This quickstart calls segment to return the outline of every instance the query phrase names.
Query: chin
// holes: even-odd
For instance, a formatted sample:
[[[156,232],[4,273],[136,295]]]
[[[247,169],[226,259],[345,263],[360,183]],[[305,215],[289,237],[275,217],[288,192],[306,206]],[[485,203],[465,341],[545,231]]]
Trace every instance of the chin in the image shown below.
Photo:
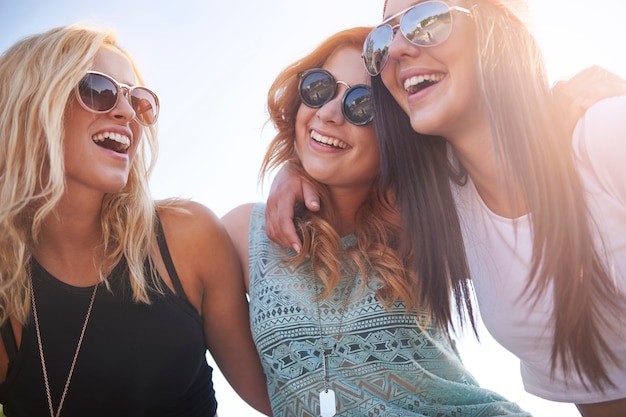
[[[120,193],[124,191],[128,183],[127,178],[123,178],[125,179],[117,181],[112,181],[106,186],[105,186],[103,191],[108,194],[115,194]]]
[[[416,110],[410,113],[409,112],[411,126],[415,132],[426,135],[439,136],[444,136],[449,126],[444,120],[447,119],[440,117],[441,113],[434,111]]]
[[[425,135],[436,135],[435,130],[430,121],[426,120],[422,117],[418,118],[411,117],[411,126],[415,132]]]

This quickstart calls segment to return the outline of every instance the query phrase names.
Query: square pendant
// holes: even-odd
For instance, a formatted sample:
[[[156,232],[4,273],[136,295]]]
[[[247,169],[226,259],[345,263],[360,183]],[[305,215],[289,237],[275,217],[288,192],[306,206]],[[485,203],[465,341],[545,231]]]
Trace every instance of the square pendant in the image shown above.
[[[335,416],[336,412],[336,400],[334,391],[330,389],[326,390],[322,390],[319,394],[320,409],[320,413],[321,417],[331,417]]]

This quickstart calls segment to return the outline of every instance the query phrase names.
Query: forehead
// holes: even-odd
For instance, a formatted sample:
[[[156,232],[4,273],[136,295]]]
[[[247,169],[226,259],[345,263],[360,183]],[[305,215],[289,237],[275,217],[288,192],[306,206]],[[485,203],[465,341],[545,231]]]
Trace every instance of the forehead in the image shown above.
[[[361,55],[362,51],[354,47],[346,46],[335,50],[328,58],[322,68],[327,70],[334,76],[336,80],[343,81],[351,85],[358,84],[370,84]]]
[[[135,74],[131,63],[129,60],[120,50],[113,46],[109,45],[104,45],[99,50],[96,55],[91,69],[97,71],[107,74],[119,82],[130,85],[135,85],[136,81]]]
[[[388,0],[384,6],[383,17],[383,22],[388,23],[400,16],[396,16],[401,13],[406,9],[416,4],[421,3],[428,0],[421,1],[409,0]]]

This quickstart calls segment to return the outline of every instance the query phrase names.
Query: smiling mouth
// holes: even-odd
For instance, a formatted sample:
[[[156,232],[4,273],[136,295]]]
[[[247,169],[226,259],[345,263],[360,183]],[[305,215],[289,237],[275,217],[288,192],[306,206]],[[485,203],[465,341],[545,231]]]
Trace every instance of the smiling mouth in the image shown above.
[[[339,149],[345,149],[350,145],[336,138],[333,138],[322,135],[315,131],[311,131],[311,138],[316,142],[321,144]]]
[[[444,78],[444,74],[427,74],[411,77],[405,80],[404,84],[404,88],[406,92],[410,94],[414,94],[439,82]]]
[[[126,136],[118,133],[110,132],[102,132],[92,137],[93,142],[99,146],[107,149],[112,150],[118,153],[126,153],[130,146],[130,139]]]

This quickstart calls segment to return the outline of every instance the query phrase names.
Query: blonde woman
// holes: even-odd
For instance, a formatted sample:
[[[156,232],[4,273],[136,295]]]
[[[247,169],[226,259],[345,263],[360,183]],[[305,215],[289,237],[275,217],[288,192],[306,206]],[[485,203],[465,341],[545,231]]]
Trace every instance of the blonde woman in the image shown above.
[[[214,417],[217,407],[210,369],[205,358],[207,346],[233,387],[255,408],[270,414],[264,378],[247,323],[247,306],[237,258],[227,234],[211,210],[193,202],[171,201],[156,203],[150,198],[147,180],[157,152],[155,124],[159,113],[159,98],[144,84],[131,57],[118,46],[113,33],[68,25],[26,38],[4,52],[0,60],[0,266],[0,399],[7,417],[76,415],[197,416]]]

